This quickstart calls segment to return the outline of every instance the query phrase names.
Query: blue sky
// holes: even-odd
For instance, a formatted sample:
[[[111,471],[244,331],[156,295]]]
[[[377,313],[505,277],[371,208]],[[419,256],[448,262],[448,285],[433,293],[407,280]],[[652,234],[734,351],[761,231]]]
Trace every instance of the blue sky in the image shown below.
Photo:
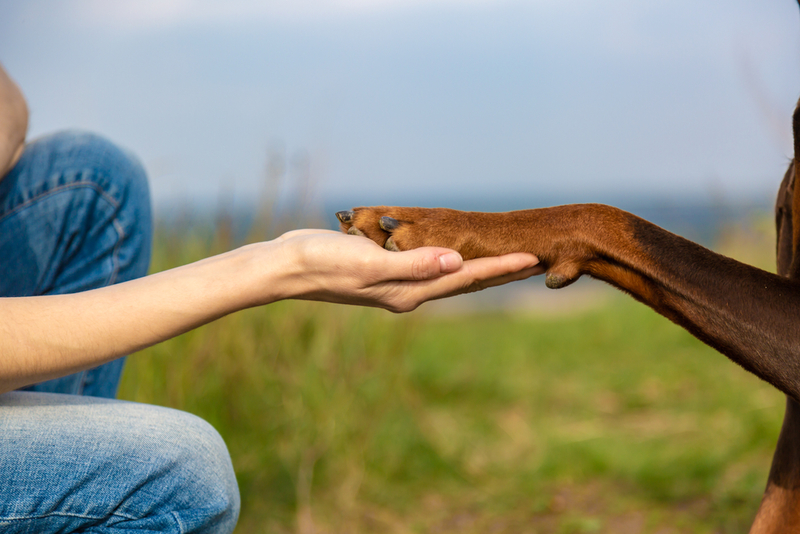
[[[31,108],[31,136],[71,126],[99,131],[135,151],[148,169],[158,206],[183,199],[200,203],[224,194],[247,200],[261,193],[268,152],[286,154],[288,183],[306,175],[317,197],[353,202],[430,204],[432,198],[530,198],[531,208],[546,198],[581,201],[602,200],[620,195],[668,199],[724,197],[729,200],[760,199],[773,194],[791,155],[790,117],[800,92],[800,9],[792,0],[296,0],[292,1],[126,0],[0,0],[0,59],[25,92]]]

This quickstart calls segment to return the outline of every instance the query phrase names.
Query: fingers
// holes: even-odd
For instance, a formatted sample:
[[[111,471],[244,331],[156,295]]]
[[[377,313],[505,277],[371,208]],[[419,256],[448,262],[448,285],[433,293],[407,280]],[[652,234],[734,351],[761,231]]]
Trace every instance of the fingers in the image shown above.
[[[502,256],[476,259],[465,262],[459,270],[425,282],[419,282],[407,285],[401,291],[396,302],[391,303],[388,309],[395,312],[411,311],[426,301],[472,292],[541,274],[546,270],[538,264],[538,258],[528,253],[515,253]]]
[[[536,257],[526,252],[464,261],[457,251],[439,247],[424,247],[401,252],[388,252],[371,240],[355,238],[332,231],[307,229],[288,232],[277,239],[291,253],[283,256],[293,263],[285,272],[305,274],[295,278],[299,287],[286,289],[290,298],[301,298],[381,307],[397,312],[413,310],[425,301],[478,290],[522,279],[543,272]]]
[[[382,266],[385,270],[382,274],[389,280],[423,281],[437,278],[443,275],[457,271],[462,267],[463,261],[460,255],[453,250],[436,247],[425,247],[406,251],[381,254],[380,258]]]
[[[288,232],[276,239],[299,251],[299,260],[305,269],[312,269],[318,272],[330,271],[336,274],[357,274],[363,285],[368,286],[381,283],[406,281],[410,282],[431,280],[459,270],[463,264],[461,256],[455,251],[440,247],[425,247],[402,252],[388,252],[368,238],[354,238],[334,231],[305,229]]]
[[[341,233],[333,230],[321,229],[299,229],[295,230],[292,230],[285,233],[276,238],[277,241],[285,241],[291,239],[295,237],[312,235],[319,234],[339,235]]]
[[[452,280],[454,294],[466,293],[500,285],[510,282],[525,279],[531,276],[542,274],[545,270],[534,255],[527,253],[515,253],[502,256],[474,259],[466,262],[461,270],[449,276]]]

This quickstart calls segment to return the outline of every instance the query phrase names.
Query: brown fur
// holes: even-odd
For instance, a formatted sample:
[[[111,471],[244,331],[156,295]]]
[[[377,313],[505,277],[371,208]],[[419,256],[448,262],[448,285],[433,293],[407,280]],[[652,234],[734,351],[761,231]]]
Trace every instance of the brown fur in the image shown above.
[[[392,250],[405,250],[423,246],[442,246],[457,250],[467,259],[522,251],[535,254],[547,269],[546,285],[560,289],[585,274],[606,281],[659,312],[787,395],[785,416],[764,495],[750,533],[800,532],[800,187],[796,187],[800,153],[800,101],[793,117],[795,156],[780,187],[776,204],[777,245],[777,274],[773,274],[720,255],[617,208],[595,204],[571,205],[503,213],[465,212],[441,208],[369,207],[338,213],[344,231],[363,235]]]

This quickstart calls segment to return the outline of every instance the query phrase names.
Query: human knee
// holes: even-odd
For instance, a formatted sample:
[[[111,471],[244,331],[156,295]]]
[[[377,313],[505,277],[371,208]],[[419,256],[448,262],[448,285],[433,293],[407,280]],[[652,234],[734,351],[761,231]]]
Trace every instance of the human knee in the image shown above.
[[[209,423],[193,415],[181,412],[170,411],[170,416],[162,419],[161,436],[156,440],[161,443],[161,461],[169,473],[159,486],[173,499],[172,515],[180,524],[181,532],[232,532],[238,518],[240,503],[239,491],[229,453],[221,436]]]
[[[151,255],[153,227],[149,187],[145,169],[134,154],[99,135],[87,132],[70,130],[57,133],[37,141],[47,145],[47,150],[63,161],[64,172],[68,174],[78,174],[83,182],[92,182],[101,196],[114,206],[113,224],[120,235],[120,241],[117,249],[119,273],[115,276],[113,283],[143,276],[147,273]]]
[[[121,147],[102,136],[93,133],[78,131],[66,131],[53,135],[53,142],[62,146],[62,150],[68,153],[70,158],[79,161],[75,166],[91,169],[95,178],[102,187],[104,193],[108,195],[124,209],[133,211],[139,224],[147,224],[149,229],[151,214],[149,188],[145,170],[138,158],[131,152]]]
[[[46,165],[51,172],[59,174],[80,175],[79,179],[93,179],[82,174],[87,171],[95,177],[99,177],[106,192],[117,199],[129,191],[140,196],[147,196],[146,174],[137,157],[101,135],[79,130],[65,130],[36,139],[29,144],[23,156],[23,160],[30,158],[29,165],[36,166]]]
[[[239,512],[239,494],[229,454],[221,437],[211,425],[192,415],[174,410],[141,404],[75,396],[12,392],[2,396],[0,407],[6,422],[2,439],[8,444],[30,442],[25,448],[7,447],[0,457],[0,468],[16,473],[8,482],[27,495],[26,501],[32,505],[24,510],[20,503],[14,506],[13,517],[23,515],[35,523],[49,520],[50,516],[69,518],[108,532],[132,531],[225,534],[233,531]],[[53,531],[57,529],[32,527],[25,532]],[[41,480],[53,480],[53,485],[42,485]]]

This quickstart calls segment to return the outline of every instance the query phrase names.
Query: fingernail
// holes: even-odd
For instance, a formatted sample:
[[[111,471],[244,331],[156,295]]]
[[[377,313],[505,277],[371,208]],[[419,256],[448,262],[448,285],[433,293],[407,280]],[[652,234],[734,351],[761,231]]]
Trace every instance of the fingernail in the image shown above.
[[[450,252],[452,253],[447,253],[439,257],[440,268],[441,272],[452,272],[457,270],[461,267],[462,263],[462,259],[460,255],[454,252]]]

